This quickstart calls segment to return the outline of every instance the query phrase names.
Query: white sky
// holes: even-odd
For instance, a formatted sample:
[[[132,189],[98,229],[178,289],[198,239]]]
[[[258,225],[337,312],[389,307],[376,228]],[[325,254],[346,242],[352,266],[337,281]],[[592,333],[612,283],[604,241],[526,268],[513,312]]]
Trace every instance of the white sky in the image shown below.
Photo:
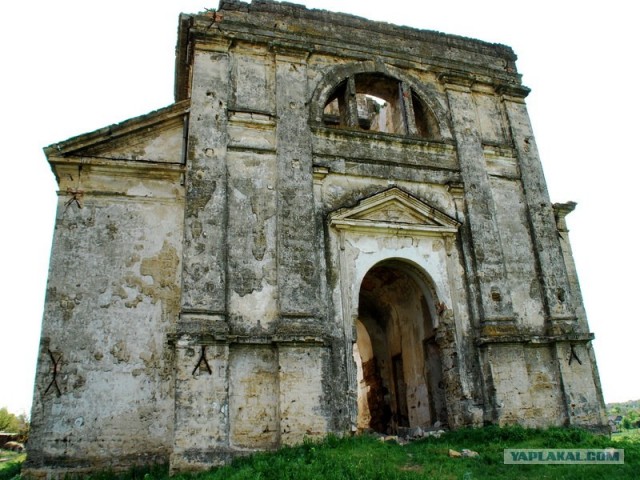
[[[446,0],[435,1],[405,0],[297,0],[309,7],[351,13],[375,20],[456,34],[509,45],[515,50],[524,84],[533,89],[527,102],[553,202],[578,201],[578,209],[567,218],[595,346],[606,402],[640,399],[640,386],[637,375],[640,323],[634,304],[640,265],[635,251],[638,232],[634,180],[640,174],[638,152],[640,97],[638,93],[638,17],[629,0],[590,1]],[[0,208],[4,234],[0,235],[0,301],[3,311],[0,321],[0,405],[16,413],[29,413],[56,200],[56,184],[41,147],[170,105],[173,100],[174,49],[179,12],[193,13],[217,6],[217,0],[112,0],[105,2],[82,0],[33,0],[29,2],[2,2],[0,9],[0,48],[2,53],[0,138],[3,146]]]

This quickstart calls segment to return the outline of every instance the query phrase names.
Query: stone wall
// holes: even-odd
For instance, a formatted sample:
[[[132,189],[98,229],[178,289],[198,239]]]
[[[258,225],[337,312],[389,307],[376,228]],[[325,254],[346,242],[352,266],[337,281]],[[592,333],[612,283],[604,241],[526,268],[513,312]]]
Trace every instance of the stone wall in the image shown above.
[[[168,460],[173,472],[202,469],[257,450],[272,449],[334,432],[340,434],[370,428],[387,434],[404,428],[519,423],[529,426],[570,424],[598,428],[604,424],[602,395],[564,221],[567,210],[550,204],[524,100],[529,90],[521,84],[510,47],[374,22],[354,17],[262,0],[222,1],[217,11],[181,16],[176,61],[176,104],[156,112],[46,148],[61,189],[43,328],[27,474],[35,475]]]

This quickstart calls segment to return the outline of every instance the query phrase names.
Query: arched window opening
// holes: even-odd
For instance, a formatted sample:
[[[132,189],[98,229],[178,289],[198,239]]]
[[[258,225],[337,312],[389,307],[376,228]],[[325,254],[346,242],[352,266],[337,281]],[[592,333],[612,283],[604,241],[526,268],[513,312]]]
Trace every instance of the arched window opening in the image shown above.
[[[326,126],[348,128],[355,128],[367,131],[416,136],[433,139],[437,138],[437,122],[430,111],[408,85],[385,75],[373,73],[362,73],[350,77],[337,86],[325,104],[323,114],[323,121]]]

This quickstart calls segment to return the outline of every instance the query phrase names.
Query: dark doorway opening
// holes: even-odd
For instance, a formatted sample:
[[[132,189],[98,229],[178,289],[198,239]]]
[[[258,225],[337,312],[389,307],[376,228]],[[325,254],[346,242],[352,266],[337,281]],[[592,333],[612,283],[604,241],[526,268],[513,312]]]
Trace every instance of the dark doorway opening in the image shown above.
[[[397,433],[402,428],[417,427],[430,428],[437,422],[446,425],[446,406],[439,349],[435,341],[435,319],[434,297],[425,278],[414,266],[398,261],[388,261],[376,265],[368,272],[363,280],[359,294],[359,305],[354,354],[358,372],[358,429],[370,429],[384,434]]]

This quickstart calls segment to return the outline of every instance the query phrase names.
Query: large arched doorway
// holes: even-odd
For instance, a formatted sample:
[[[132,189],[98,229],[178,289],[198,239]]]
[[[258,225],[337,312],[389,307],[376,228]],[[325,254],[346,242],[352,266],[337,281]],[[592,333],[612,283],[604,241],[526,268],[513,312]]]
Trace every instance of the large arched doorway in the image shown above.
[[[440,355],[435,339],[435,300],[426,277],[410,264],[395,260],[378,263],[367,272],[362,282],[359,294],[358,318],[356,322],[356,341],[354,347],[354,357],[357,367],[358,389],[358,411],[357,424],[359,429],[370,429],[383,433],[397,433],[403,428],[420,427],[429,428],[437,422],[446,423],[446,412]]]

